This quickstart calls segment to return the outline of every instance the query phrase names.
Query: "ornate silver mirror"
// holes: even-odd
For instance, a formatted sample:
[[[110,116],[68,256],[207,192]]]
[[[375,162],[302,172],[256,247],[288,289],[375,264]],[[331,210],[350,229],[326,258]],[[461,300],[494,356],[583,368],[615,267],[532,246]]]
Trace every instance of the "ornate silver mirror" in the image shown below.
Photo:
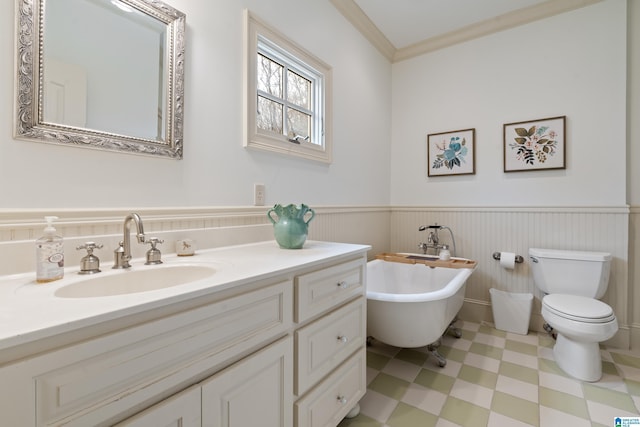
[[[182,159],[183,148],[184,49],[185,15],[158,0],[16,0],[17,20],[16,97],[14,134],[16,138],[43,142]]]

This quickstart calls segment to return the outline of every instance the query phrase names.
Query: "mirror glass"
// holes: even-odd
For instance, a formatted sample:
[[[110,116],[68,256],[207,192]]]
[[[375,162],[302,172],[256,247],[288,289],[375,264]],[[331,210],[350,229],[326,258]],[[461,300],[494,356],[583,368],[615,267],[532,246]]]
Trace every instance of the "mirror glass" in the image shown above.
[[[19,0],[17,65],[16,138],[175,158],[182,158],[184,25],[185,15],[158,0]]]

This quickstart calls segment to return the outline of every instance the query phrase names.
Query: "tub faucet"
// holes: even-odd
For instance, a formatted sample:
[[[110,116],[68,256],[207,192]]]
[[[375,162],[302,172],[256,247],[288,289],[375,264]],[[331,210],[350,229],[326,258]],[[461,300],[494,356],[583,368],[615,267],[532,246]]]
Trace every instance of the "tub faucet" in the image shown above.
[[[440,249],[439,242],[438,230],[443,228],[436,223],[435,225],[423,226],[419,226],[419,231],[429,230],[428,238],[426,243],[419,243],[418,247],[422,250],[424,254],[428,254],[427,253],[429,249],[434,249],[437,255]]]
[[[437,228],[434,232],[434,230],[430,230],[427,242],[432,245],[432,246],[437,248],[438,247],[439,239],[437,232]]]
[[[440,250],[444,248],[445,245],[441,245],[439,238],[438,231],[444,229],[448,230],[450,235],[453,246],[453,250],[452,255],[456,257],[456,249],[455,240],[452,232],[450,228],[446,226],[442,226],[435,223],[434,225],[420,226],[419,231],[429,230],[429,235],[426,243],[419,243],[418,246],[426,255],[429,249],[434,249],[436,255],[439,255]]]
[[[131,259],[130,228],[132,220],[135,224],[136,228],[136,238],[139,243],[145,243],[145,237],[142,220],[139,215],[135,213],[131,213],[125,217],[124,224],[123,240],[119,243],[119,247],[114,252],[114,263],[113,268],[116,269],[129,268],[132,266],[128,263]]]

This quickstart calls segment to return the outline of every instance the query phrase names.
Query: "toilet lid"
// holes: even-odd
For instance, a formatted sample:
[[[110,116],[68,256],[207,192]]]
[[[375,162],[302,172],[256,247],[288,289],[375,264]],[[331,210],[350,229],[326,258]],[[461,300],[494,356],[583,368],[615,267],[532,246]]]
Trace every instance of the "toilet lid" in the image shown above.
[[[603,302],[595,299],[582,296],[559,294],[549,294],[544,297],[542,303],[548,310],[559,316],[573,320],[591,323],[604,323],[612,320],[616,317],[611,307]]]

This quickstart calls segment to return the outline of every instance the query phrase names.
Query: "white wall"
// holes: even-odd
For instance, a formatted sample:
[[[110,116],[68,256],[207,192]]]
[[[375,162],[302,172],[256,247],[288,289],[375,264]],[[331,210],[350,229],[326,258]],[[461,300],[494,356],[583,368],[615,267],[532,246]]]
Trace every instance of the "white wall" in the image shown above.
[[[21,141],[12,139],[14,64],[14,1],[0,1],[0,172],[0,208],[80,208],[162,206],[238,206],[253,204],[253,182],[266,184],[266,205],[277,203],[306,203],[310,205],[337,205],[389,204],[389,144],[391,124],[391,65],[325,0],[270,0],[168,0],[170,4],[187,14],[187,31],[184,154],[182,161],[145,157]],[[248,150],[242,147],[242,11],[245,6],[333,67],[334,79],[334,162],[329,166]]]
[[[640,168],[636,165],[640,165],[640,120],[638,120],[640,112],[640,2],[629,0],[628,5],[629,16],[628,21],[629,36],[628,57],[628,83],[629,107],[627,116],[629,127],[628,150],[628,169],[629,201],[631,205],[630,228],[629,238],[630,242],[629,249],[629,279],[633,289],[630,295],[630,305],[635,325],[634,334],[635,342],[640,342]]]
[[[627,119],[629,126],[628,162],[627,164],[629,172],[628,176],[629,194],[629,201],[631,205],[640,206],[640,168],[637,166],[640,165],[640,54],[640,2],[632,0],[628,0],[628,28],[629,34],[628,57],[628,102],[629,106]],[[638,233],[640,236],[640,229]]]
[[[451,225],[464,255],[481,261],[475,276],[481,285],[470,294],[478,305],[488,304],[487,289],[492,286],[508,289],[514,282],[509,274],[498,269],[488,255],[495,250],[524,250],[533,244],[566,244],[565,236],[582,237],[570,243],[582,249],[607,249],[615,253],[619,270],[608,298],[640,344],[640,275],[632,267],[640,261],[640,173],[635,165],[640,164],[639,83],[640,8],[637,0],[611,0],[422,56],[390,66],[326,0],[168,0],[187,15],[185,159],[178,161],[70,148],[12,139],[14,15],[13,1],[0,2],[0,92],[0,253],[10,262],[20,244],[28,254],[41,227],[40,216],[46,212],[69,218],[63,232],[71,244],[87,236],[106,235],[116,241],[121,232],[121,220],[128,209],[138,209],[145,219],[145,228],[170,239],[188,232],[200,237],[202,228],[215,230],[214,245],[238,243],[270,235],[254,231],[267,223],[262,208],[224,209],[230,205],[251,205],[253,182],[266,183],[266,204],[300,202],[312,205],[335,205],[321,214],[310,227],[310,238],[373,244],[375,253],[388,250],[415,250],[418,224],[434,222]],[[241,62],[242,11],[245,6],[330,64],[334,69],[335,160],[331,167],[242,148]],[[568,159],[567,170],[504,174],[502,163],[502,124],[557,115],[567,115]],[[470,176],[426,178],[426,134],[476,127],[476,174]],[[507,233],[531,213],[521,206],[539,206],[532,212],[552,216],[553,228],[544,219],[527,222],[531,232]],[[532,290],[526,270],[516,270],[522,290]],[[357,205],[390,205],[391,214],[384,208],[368,210]],[[113,244],[107,244],[101,258],[109,262]],[[632,205],[628,229],[624,207],[625,202]],[[574,205],[605,207],[592,209],[562,209]],[[625,8],[629,5],[629,46]],[[23,271],[34,269],[30,255]],[[79,260],[78,254],[69,254],[70,265]],[[416,212],[397,205],[418,205]],[[630,242],[628,257],[624,250],[626,236]],[[629,283],[623,272],[629,260]]]
[[[626,204],[626,0],[609,0],[601,3],[444,49],[393,65],[393,118],[391,188],[391,205],[462,206],[618,206]],[[503,123],[567,115],[567,165],[565,170],[503,173]],[[476,128],[476,175],[427,178],[426,134],[466,129]]]
[[[636,166],[640,160],[637,141],[638,83],[638,15],[636,0],[607,0],[597,4],[394,64],[392,80],[391,251],[415,251],[418,243],[427,237],[417,231],[418,225],[438,222],[452,227],[462,256],[478,260],[479,266],[469,282],[462,317],[476,321],[491,320],[489,287],[518,292],[535,292],[526,256],[529,247],[550,247],[585,250],[603,250],[613,253],[614,263],[606,300],[613,306],[621,325],[612,345],[638,348],[640,341],[640,310],[638,306],[640,283],[634,270],[634,260],[638,262],[638,209],[625,207],[640,202],[640,183]],[[567,165],[566,170],[504,173],[503,168],[503,123],[567,115]],[[428,178],[427,173],[426,134],[476,128],[476,175]],[[513,251],[525,257],[525,262],[512,271],[503,271],[490,255],[495,251]],[[531,326],[540,330],[539,303],[537,299]],[[627,37],[627,3],[629,3],[629,41]]]

